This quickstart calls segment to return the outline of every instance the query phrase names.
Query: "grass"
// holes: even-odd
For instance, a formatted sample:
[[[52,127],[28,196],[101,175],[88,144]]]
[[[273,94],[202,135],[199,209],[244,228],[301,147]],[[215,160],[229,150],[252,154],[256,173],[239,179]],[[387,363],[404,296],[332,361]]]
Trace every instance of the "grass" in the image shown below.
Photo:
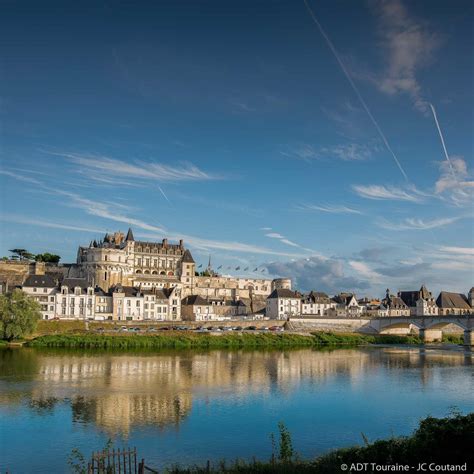
[[[297,347],[309,347],[314,345],[314,338],[310,336],[304,336],[292,334],[270,334],[266,333],[248,334],[225,334],[217,336],[206,334],[185,333],[181,332],[165,334],[149,335],[93,335],[89,334],[83,335],[61,335],[41,336],[29,342],[28,347],[52,347],[124,349],[129,348],[133,349],[140,348],[149,349],[176,348],[180,349],[193,348],[222,348],[265,347],[274,348]]]
[[[73,321],[51,320],[39,320],[34,335],[39,336],[57,334],[68,334],[86,332],[86,326],[84,321]]]
[[[378,336],[351,334],[336,334],[328,332],[320,332],[309,335],[302,335],[286,333],[259,333],[227,334],[215,335],[180,331],[181,332],[152,335],[120,334],[112,335],[88,334],[64,334],[40,336],[26,344],[30,347],[112,349],[156,349],[227,348],[279,348],[302,347],[317,347],[347,345],[351,346],[373,344],[417,344],[422,343],[417,336],[404,336],[382,335]]]

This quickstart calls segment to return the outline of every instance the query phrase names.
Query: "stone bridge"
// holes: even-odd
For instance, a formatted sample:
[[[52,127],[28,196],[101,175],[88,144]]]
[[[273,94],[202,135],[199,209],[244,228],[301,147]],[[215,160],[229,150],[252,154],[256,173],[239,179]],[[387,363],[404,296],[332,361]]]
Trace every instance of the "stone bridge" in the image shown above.
[[[474,328],[474,315],[450,315],[448,316],[428,316],[382,317],[371,319],[370,322],[364,329],[368,330],[372,329],[376,333],[382,334],[392,329],[402,328],[411,329],[415,327],[419,330],[419,334],[424,342],[441,341],[443,333],[443,328],[451,324],[455,325],[464,331],[464,344],[468,346],[474,345],[474,341],[472,335],[472,331]]]
[[[474,339],[471,332],[474,330],[474,314],[467,315],[427,316],[370,317],[357,317],[347,318],[306,315],[290,318],[289,323],[296,331],[299,327],[303,330],[313,329],[318,330],[346,332],[357,332],[373,334],[381,334],[395,332],[407,334],[413,330],[418,331],[420,336],[424,342],[432,342],[442,339],[443,329],[450,325],[455,325],[464,331],[464,344],[467,346],[474,346]]]

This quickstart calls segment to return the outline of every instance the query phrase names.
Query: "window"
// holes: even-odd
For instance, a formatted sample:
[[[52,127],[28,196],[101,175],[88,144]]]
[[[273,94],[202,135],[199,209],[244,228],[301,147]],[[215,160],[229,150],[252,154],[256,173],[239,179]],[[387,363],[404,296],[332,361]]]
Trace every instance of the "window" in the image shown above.
[[[37,288],[33,288],[33,292],[37,292]]]
[[[47,291],[47,290],[45,287],[43,290],[43,293],[46,293]]]

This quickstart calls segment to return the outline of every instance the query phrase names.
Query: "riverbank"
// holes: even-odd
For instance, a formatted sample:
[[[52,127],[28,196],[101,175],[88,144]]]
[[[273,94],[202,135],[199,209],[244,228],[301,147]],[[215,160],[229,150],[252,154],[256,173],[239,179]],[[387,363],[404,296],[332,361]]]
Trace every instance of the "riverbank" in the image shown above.
[[[416,470],[471,472],[474,465],[474,413],[463,415],[456,413],[444,418],[428,417],[420,421],[419,425],[412,435],[407,437],[394,437],[369,443],[364,436],[365,446],[357,446],[335,450],[313,460],[299,460],[293,449],[289,433],[284,429],[280,431],[279,453],[274,453],[271,460],[267,462],[244,462],[239,460],[232,463],[222,461],[216,466],[211,465],[186,467],[175,466],[166,470],[167,474],[184,474],[225,473],[229,474],[260,473],[295,473],[332,474],[340,472],[358,470],[350,466],[362,466],[366,463],[365,472],[393,471],[404,472]],[[409,466],[404,468],[399,466]]]
[[[418,426],[411,436],[389,438],[370,443],[362,433],[365,446],[355,446],[334,450],[313,460],[303,460],[295,453],[290,433],[283,424],[279,424],[279,434],[271,435],[272,443],[272,455],[270,461],[246,461],[238,460],[231,462],[224,460],[214,464],[207,462],[205,466],[180,467],[179,463],[162,471],[169,474],[215,474],[219,473],[236,474],[269,473],[296,473],[331,474],[347,471],[361,470],[360,466],[366,466],[363,470],[367,472],[389,471],[406,472],[413,470],[444,472],[471,472],[474,465],[474,413],[466,414],[454,413],[444,418],[428,417],[420,421]],[[72,460],[85,458],[76,455],[69,458]]]
[[[55,335],[38,337],[26,343],[26,347],[85,348],[126,349],[155,349],[172,348],[176,349],[199,348],[269,348],[312,347],[349,345],[353,346],[373,344],[420,344],[421,340],[416,336],[372,335],[346,334],[337,334],[324,332],[305,335],[286,333],[252,333],[248,332],[235,334],[220,333],[214,334],[171,331],[166,334],[147,335],[125,334],[108,335],[94,334]]]

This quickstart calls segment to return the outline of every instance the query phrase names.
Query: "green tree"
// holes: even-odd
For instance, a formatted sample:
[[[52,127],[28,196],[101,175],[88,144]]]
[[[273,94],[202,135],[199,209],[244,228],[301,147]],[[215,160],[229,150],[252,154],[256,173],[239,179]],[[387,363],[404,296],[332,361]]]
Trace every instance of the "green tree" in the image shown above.
[[[42,254],[38,254],[35,256],[35,260],[40,262],[51,263],[59,263],[59,262],[61,258],[59,255],[53,254],[47,252]]]
[[[39,303],[28,297],[23,291],[17,289],[10,293],[0,295],[0,334],[3,339],[9,341],[20,338],[30,334],[35,330],[38,320],[41,316]]]
[[[32,260],[34,257],[34,255],[25,249],[15,248],[17,249],[12,249],[8,251],[12,253],[14,253],[13,257],[14,259],[25,260]]]

